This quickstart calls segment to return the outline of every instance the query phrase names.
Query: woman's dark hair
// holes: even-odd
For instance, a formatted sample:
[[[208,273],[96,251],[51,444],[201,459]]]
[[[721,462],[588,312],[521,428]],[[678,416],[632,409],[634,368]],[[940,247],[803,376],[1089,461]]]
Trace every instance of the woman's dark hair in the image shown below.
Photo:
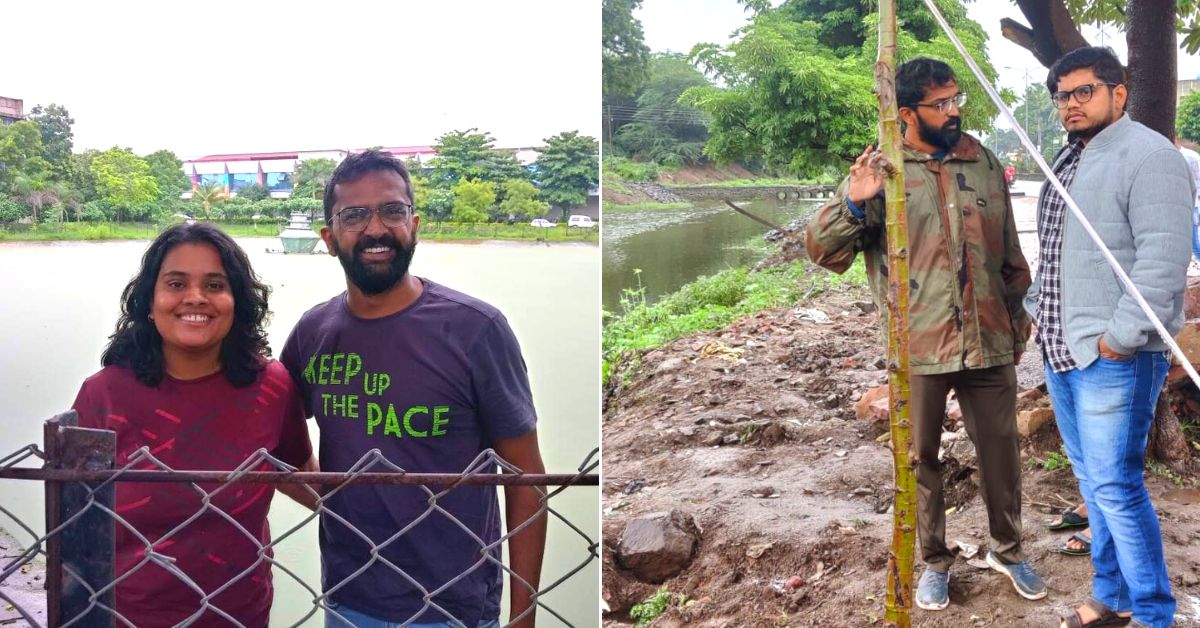
[[[414,193],[409,173],[404,163],[397,159],[389,153],[377,150],[368,150],[361,153],[351,155],[339,164],[331,176],[326,186],[323,202],[325,220],[327,224],[332,220],[332,209],[336,203],[336,186],[343,182],[355,180],[369,172],[384,171],[394,171],[403,179],[411,201]]]
[[[1070,51],[1056,61],[1049,70],[1046,82],[1046,86],[1051,94],[1058,92],[1058,83],[1062,76],[1080,69],[1091,69],[1096,77],[1103,82],[1118,85],[1126,84],[1127,79],[1125,70],[1114,51],[1108,47],[1084,47]]]
[[[926,90],[933,87],[941,87],[952,81],[956,81],[956,76],[952,68],[947,64],[939,60],[923,57],[917,57],[902,64],[896,69],[895,84],[898,107],[914,108],[924,98]]]
[[[193,224],[177,224],[163,231],[151,244],[143,256],[140,269],[124,289],[121,299],[121,313],[109,343],[102,356],[102,366],[121,365],[131,369],[140,383],[156,388],[164,377],[165,369],[161,336],[149,317],[154,299],[155,288],[164,258],[172,249],[181,244],[207,244],[213,246],[219,254],[234,300],[233,326],[222,342],[220,356],[223,371],[228,381],[235,387],[244,387],[254,382],[270,354],[264,327],[268,314],[269,288],[258,280],[244,251],[223,230],[206,223],[198,222]]]

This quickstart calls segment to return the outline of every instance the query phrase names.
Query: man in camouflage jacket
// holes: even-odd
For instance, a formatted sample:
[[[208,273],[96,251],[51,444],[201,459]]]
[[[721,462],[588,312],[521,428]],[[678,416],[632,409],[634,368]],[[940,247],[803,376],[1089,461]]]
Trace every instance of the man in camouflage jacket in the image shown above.
[[[1046,596],[1046,586],[1026,562],[1021,549],[1021,472],[1015,412],[1017,386],[1015,368],[1024,350],[1031,322],[1021,303],[1030,282],[1029,266],[1021,252],[1003,168],[994,155],[974,138],[961,132],[958,107],[965,101],[950,66],[934,59],[914,59],[897,68],[896,90],[904,137],[904,172],[909,235],[910,291],[909,315],[913,456],[918,472],[918,529],[926,570],[918,586],[917,603],[923,609],[940,610],[948,604],[948,572],[956,554],[945,543],[945,513],[939,452],[947,393],[955,390],[967,430],[978,451],[981,493],[987,509],[992,546],[986,561],[1011,579],[1018,593],[1031,600]],[[835,272],[844,272],[862,251],[886,338],[887,249],[879,155],[868,148],[855,163],[833,199],[819,210],[808,225],[807,250],[813,261]]]

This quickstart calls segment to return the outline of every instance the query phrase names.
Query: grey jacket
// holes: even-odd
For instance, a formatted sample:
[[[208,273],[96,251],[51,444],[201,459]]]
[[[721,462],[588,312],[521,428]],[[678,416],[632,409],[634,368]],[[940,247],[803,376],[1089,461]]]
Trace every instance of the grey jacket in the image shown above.
[[[1191,255],[1191,215],[1195,186],[1185,159],[1166,138],[1125,115],[1095,136],[1085,147],[1069,193],[1172,337],[1182,328],[1186,273]],[[1127,355],[1139,351],[1162,351],[1168,348],[1132,295],[1126,294],[1123,286],[1081,224],[1067,208],[1061,256],[1063,325],[1069,350],[1080,370],[1098,359],[1098,343],[1101,336],[1113,350]],[[1025,299],[1025,308],[1035,317],[1041,282],[1041,268]]]

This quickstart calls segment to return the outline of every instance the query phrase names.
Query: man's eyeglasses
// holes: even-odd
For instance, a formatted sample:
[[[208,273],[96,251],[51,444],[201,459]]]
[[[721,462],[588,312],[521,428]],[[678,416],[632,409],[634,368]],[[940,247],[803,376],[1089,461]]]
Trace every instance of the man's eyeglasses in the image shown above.
[[[1060,109],[1064,108],[1068,105],[1070,97],[1073,95],[1079,104],[1084,104],[1090,101],[1094,94],[1094,88],[1101,86],[1115,87],[1118,84],[1102,82],[1081,85],[1070,91],[1059,91],[1052,94],[1051,97],[1053,103],[1056,108]]]
[[[412,214],[412,206],[404,203],[395,202],[383,205],[376,209],[361,207],[347,207],[332,216],[331,222],[336,219],[345,231],[363,231],[369,223],[373,213],[378,213],[381,222],[385,227],[394,228],[405,224]]]
[[[964,92],[959,92],[953,96],[933,103],[917,103],[917,107],[928,107],[933,108],[944,114],[948,113],[952,105],[956,108],[961,108],[965,103],[968,95]]]

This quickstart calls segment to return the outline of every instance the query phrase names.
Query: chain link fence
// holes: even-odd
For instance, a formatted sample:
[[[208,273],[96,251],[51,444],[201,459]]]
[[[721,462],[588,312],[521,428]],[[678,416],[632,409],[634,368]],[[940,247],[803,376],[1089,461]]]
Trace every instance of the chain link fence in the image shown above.
[[[391,570],[421,594],[424,605],[408,622],[431,611],[452,626],[470,628],[439,604],[439,595],[478,568],[491,564],[509,576],[510,586],[528,590],[535,605],[520,616],[510,618],[510,626],[538,608],[539,624],[551,616],[568,626],[574,625],[543,600],[546,595],[596,562],[599,542],[551,506],[551,500],[569,488],[598,487],[598,450],[593,450],[572,474],[526,474],[487,449],[459,474],[410,473],[386,459],[378,450],[369,451],[346,473],[300,472],[261,449],[232,471],[186,471],[171,469],[144,447],[131,454],[124,465],[115,469],[116,435],[111,431],[79,428],[73,411],[46,421],[43,448],[30,444],[0,459],[0,479],[43,481],[45,492],[45,534],[39,534],[0,501],[0,530],[25,533],[33,541],[26,544],[0,539],[0,626],[22,621],[34,626],[135,626],[114,603],[117,586],[154,564],[200,597],[195,612],[177,625],[186,626],[218,616],[235,626],[245,625],[219,607],[216,597],[267,563],[277,577],[290,578],[311,595],[311,609],[292,626],[316,619],[320,610],[339,625],[354,625],[334,608],[329,597],[376,563]],[[345,580],[317,590],[274,555],[273,549],[321,516],[337,522],[370,546],[370,561]],[[454,525],[480,547],[477,563],[433,589],[383,555],[384,550],[422,522],[435,517]],[[250,564],[217,588],[206,589],[162,549],[187,534],[187,526],[204,515],[221,517],[258,549]],[[503,534],[489,544],[440,503],[460,486],[539,486],[540,501],[537,514]],[[317,503],[315,510],[265,544],[213,501],[222,493],[252,484],[296,484]],[[535,523],[543,515],[570,531],[569,538],[577,539],[582,560],[561,577],[536,589],[497,558],[499,546]],[[422,492],[428,508],[380,543],[375,541],[326,504],[348,486],[361,484],[406,485]],[[152,541],[114,506],[117,482],[171,482],[193,491],[202,504],[195,512]],[[115,539],[118,526],[142,546],[142,559],[119,575],[115,573]],[[45,585],[17,581],[45,561]],[[561,542],[548,551],[563,552]]]

